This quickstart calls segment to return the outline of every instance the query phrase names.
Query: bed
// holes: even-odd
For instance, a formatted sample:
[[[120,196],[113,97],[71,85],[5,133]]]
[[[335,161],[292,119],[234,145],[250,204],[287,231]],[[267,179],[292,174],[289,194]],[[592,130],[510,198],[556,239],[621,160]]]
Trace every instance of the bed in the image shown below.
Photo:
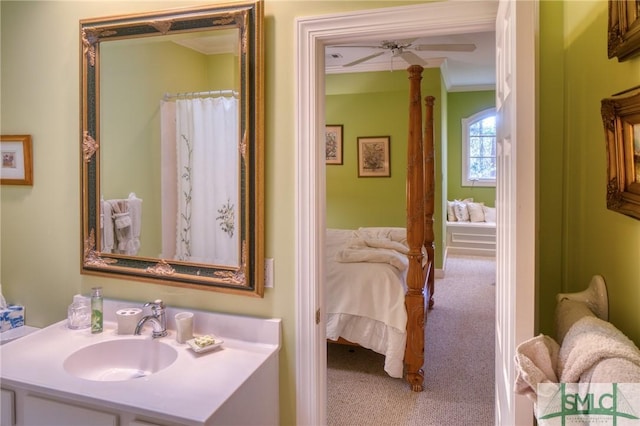
[[[380,235],[394,233],[401,235],[406,242],[406,230],[391,228],[361,228],[357,230],[343,229],[328,229],[326,235],[326,263],[327,337],[330,341],[351,342],[386,356],[384,370],[392,377],[403,378],[404,349],[406,345],[407,312],[405,307],[406,281],[408,262],[406,255],[408,247],[399,241],[405,252],[377,247],[366,248],[357,246],[359,241],[375,241],[384,242],[384,238],[375,238],[373,234]]]
[[[420,87],[423,69],[420,65],[408,67],[409,81],[409,117],[407,163],[407,220],[405,228],[361,228],[357,230],[327,229],[326,245],[327,269],[327,336],[330,341],[363,346],[385,355],[385,371],[393,377],[404,377],[414,392],[422,391],[424,380],[424,329],[427,311],[434,303],[434,243],[433,221],[434,205],[434,164],[433,107],[435,98],[429,95],[425,99],[425,114],[424,129],[422,122],[422,97]],[[368,238],[396,242],[392,236],[401,239],[405,248],[402,257],[405,267],[399,268],[386,262],[373,262],[337,261],[336,256],[359,231],[356,239],[377,234],[378,238]],[[363,271],[373,275],[368,278],[362,278]],[[377,291],[370,291],[374,285]],[[398,236],[403,231],[403,238]]]

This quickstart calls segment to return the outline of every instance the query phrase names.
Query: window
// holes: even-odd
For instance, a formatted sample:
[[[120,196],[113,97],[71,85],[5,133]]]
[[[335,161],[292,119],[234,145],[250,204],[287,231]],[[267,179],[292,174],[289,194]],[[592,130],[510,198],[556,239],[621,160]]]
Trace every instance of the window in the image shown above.
[[[462,119],[462,186],[496,186],[496,125],[495,108],[491,108],[475,114],[468,118]]]

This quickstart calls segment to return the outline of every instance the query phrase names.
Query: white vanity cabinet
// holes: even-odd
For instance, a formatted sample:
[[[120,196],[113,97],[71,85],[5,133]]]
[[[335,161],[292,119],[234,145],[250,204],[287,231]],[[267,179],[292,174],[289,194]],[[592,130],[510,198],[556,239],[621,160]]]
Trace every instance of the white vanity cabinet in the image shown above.
[[[5,389],[0,389],[0,426],[11,426],[15,424],[15,392]]]
[[[154,419],[129,412],[119,412],[97,405],[81,405],[72,400],[55,399],[45,394],[34,393],[19,389],[15,390],[2,389],[2,409],[1,426],[27,425],[34,426],[125,426],[171,426],[180,424],[173,422],[167,422],[160,419]]]
[[[23,424],[28,425],[32,425],[53,426],[52,419],[59,425],[76,426],[90,425],[95,426],[115,426],[119,424],[118,414],[99,411],[88,407],[78,406],[70,403],[29,394],[25,394],[22,406],[22,411],[18,417],[23,419]]]
[[[263,319],[189,310],[194,313],[194,335],[212,334],[224,341],[220,347],[204,353],[196,353],[188,345],[176,342],[173,316],[182,309],[167,308],[168,336],[153,340],[146,329],[142,336],[118,335],[113,312],[132,303],[105,300],[104,333],[91,334],[89,329],[71,330],[62,321],[0,347],[2,366],[0,370],[1,400],[0,426],[112,425],[149,426],[268,425],[277,425],[279,421],[279,357],[281,326],[279,319]],[[117,343],[119,349],[122,340],[137,340],[152,344],[168,346],[177,354],[172,364],[145,376],[119,380],[88,379],[75,375],[65,360],[76,360],[71,356],[90,346]]]

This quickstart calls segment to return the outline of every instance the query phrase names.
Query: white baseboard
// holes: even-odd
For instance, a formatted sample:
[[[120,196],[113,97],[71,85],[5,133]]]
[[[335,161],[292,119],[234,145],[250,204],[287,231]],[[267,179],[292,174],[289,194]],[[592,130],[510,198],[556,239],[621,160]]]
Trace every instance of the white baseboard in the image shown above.
[[[450,255],[463,255],[476,256],[495,257],[496,254],[495,249],[482,248],[470,247],[449,247],[446,252]]]

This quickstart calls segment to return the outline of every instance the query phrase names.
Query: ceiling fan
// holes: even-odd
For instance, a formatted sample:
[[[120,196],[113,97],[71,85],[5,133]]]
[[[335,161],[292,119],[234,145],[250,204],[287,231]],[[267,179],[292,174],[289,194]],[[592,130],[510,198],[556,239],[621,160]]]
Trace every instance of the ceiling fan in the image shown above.
[[[384,40],[378,45],[342,45],[330,46],[337,48],[365,48],[380,49],[383,50],[372,54],[343,65],[343,67],[350,67],[370,60],[387,53],[391,53],[391,58],[400,57],[411,65],[426,65],[426,61],[419,56],[413,51],[471,52],[476,49],[475,44],[425,44],[413,45],[415,39],[403,40],[396,41],[388,40]]]

